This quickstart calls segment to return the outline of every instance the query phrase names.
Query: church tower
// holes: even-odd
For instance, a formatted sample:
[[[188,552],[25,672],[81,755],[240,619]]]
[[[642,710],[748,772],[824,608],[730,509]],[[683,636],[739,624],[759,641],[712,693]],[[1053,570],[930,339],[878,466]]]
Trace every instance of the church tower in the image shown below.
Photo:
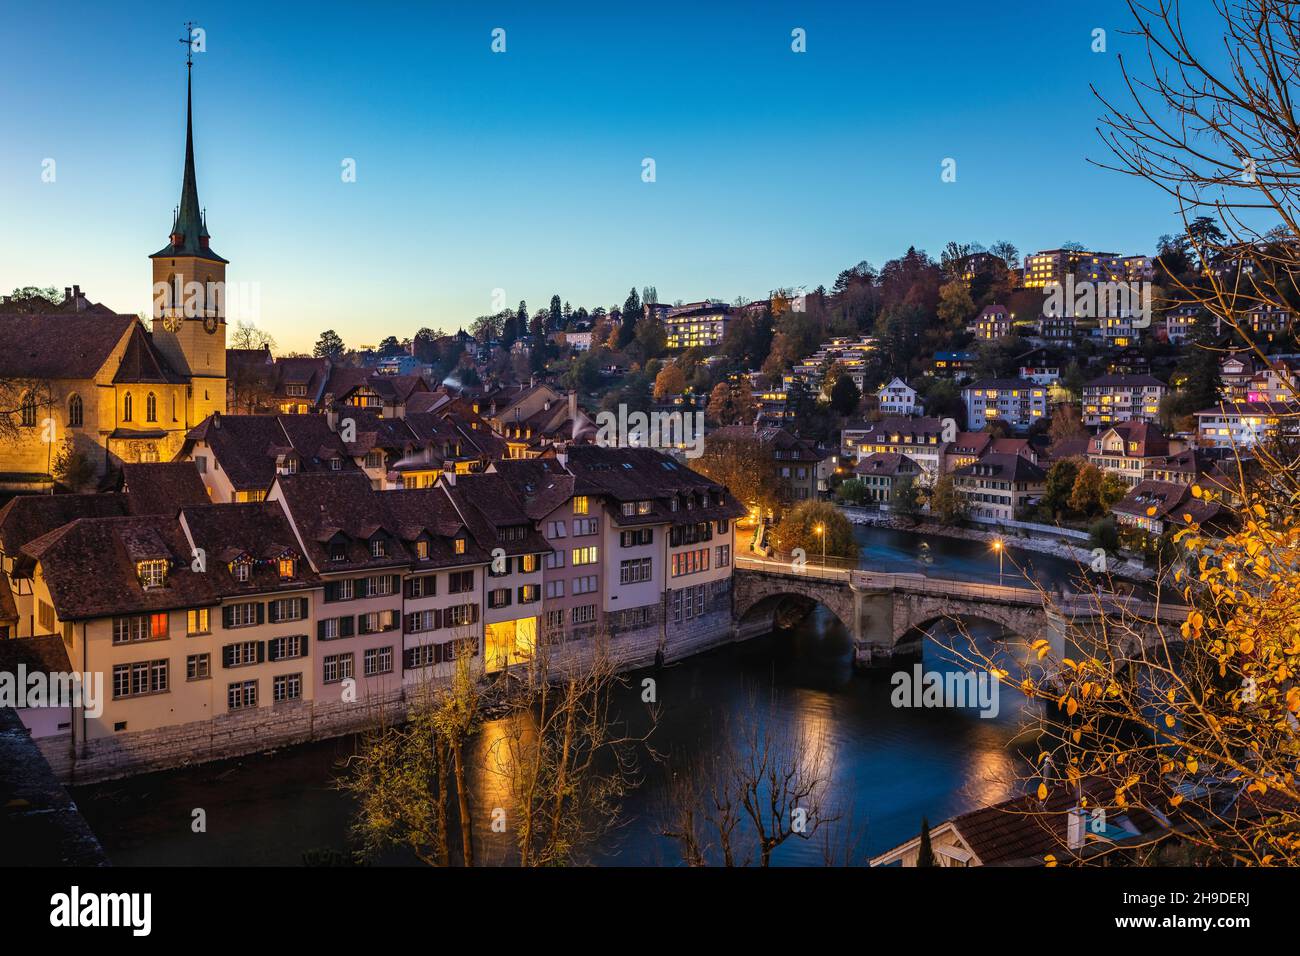
[[[213,412],[226,411],[226,355],[225,272],[228,261],[212,250],[204,212],[198,201],[193,139],[192,106],[192,47],[187,40],[187,99],[186,144],[181,196],[170,232],[168,245],[151,256],[153,280],[153,342],[178,372],[190,380],[187,422],[195,425]]]

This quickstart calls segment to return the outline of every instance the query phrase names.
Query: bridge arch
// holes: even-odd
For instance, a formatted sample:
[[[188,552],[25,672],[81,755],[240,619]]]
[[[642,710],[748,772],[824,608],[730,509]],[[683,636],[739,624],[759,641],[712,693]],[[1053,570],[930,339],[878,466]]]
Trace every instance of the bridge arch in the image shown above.
[[[758,629],[783,602],[791,598],[809,600],[825,607],[838,618],[851,636],[855,636],[855,601],[852,593],[845,583],[802,576],[794,573],[761,575],[742,573],[733,576],[733,613],[739,633],[760,634]]]
[[[957,619],[979,621],[995,625],[1005,632],[1018,636],[1027,642],[1046,635],[1051,627],[1047,615],[1041,607],[1008,604],[980,603],[951,598],[922,595],[900,595],[894,602],[892,637],[895,646],[909,643],[919,635],[928,633],[936,624]]]
[[[848,616],[845,615],[845,609],[834,606],[837,602],[830,602],[819,596],[799,593],[793,590],[773,592],[759,597],[748,605],[743,611],[737,607],[735,618],[737,626],[743,630],[752,628],[772,617],[784,603],[793,599],[811,601],[818,606],[825,608],[838,619],[848,632],[852,634],[853,623],[850,606]]]

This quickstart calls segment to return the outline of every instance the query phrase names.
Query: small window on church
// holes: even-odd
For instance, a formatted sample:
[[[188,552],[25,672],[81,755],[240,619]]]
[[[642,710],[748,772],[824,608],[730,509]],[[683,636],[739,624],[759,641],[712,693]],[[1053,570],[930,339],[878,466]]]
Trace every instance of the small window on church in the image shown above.
[[[83,404],[79,395],[74,395],[69,399],[68,412],[68,423],[69,427],[81,427],[83,424]]]
[[[21,424],[25,427],[35,427],[37,416],[37,402],[34,394],[29,393],[22,399],[21,410]]]
[[[129,422],[133,420],[133,396],[128,391],[123,398],[123,410],[122,421]]]
[[[157,400],[155,394],[151,392],[146,396],[146,422],[157,422]]]

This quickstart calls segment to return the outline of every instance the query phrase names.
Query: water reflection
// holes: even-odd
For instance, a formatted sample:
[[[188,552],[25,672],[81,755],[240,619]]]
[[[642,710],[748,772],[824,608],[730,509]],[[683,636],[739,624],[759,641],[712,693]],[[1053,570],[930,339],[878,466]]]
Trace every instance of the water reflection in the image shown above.
[[[640,697],[640,680],[655,677],[662,711],[650,741],[675,767],[717,751],[729,715],[742,714],[756,702],[769,719],[810,743],[821,741],[833,763],[833,790],[866,834],[857,861],[916,836],[923,814],[933,824],[961,812],[1011,797],[1036,750],[1033,739],[1018,735],[1028,704],[1014,691],[1001,688],[998,716],[986,720],[973,710],[892,707],[890,672],[858,674],[851,667],[850,638],[834,615],[820,608],[794,626],[663,668],[629,675],[629,686],[617,693],[614,709],[629,735],[645,734],[651,723]],[[346,739],[291,748],[275,753],[78,789],[75,797],[116,864],[299,864],[307,850],[348,849],[352,801],[332,784],[353,743]],[[624,865],[680,865],[678,846],[661,834],[670,782],[670,763],[642,759],[643,783],[624,802],[624,824],[593,849],[593,862]],[[498,723],[487,722],[473,746],[477,856],[487,862],[509,859],[513,851],[509,834],[491,832],[490,808],[508,806],[508,789],[493,768],[493,747],[503,732]],[[982,543],[931,539],[933,573],[997,574]],[[917,545],[883,529],[857,529],[872,544],[864,563],[881,570],[917,570]],[[778,865],[821,865],[822,846],[797,839],[788,841],[773,858]],[[1075,573],[1072,562],[1033,554],[1035,571],[1047,585]],[[1016,641],[999,643],[993,624],[970,622],[969,633],[983,647],[1018,654]],[[926,670],[953,667],[952,658],[931,640],[919,646]],[[208,833],[194,835],[189,828],[194,806],[208,810]],[[380,862],[409,863],[400,853]]]

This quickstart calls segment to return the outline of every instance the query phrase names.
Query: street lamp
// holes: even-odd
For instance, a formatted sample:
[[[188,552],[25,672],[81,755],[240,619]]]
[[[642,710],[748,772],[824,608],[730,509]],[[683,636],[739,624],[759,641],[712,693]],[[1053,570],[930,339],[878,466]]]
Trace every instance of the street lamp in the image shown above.
[[[999,558],[999,586],[1003,585],[1003,564],[1004,548],[1002,539],[994,539],[993,548],[997,553]]]
[[[815,527],[815,531],[821,540],[822,552],[822,556],[823,568],[825,565],[825,560],[826,556],[825,551],[826,546],[825,533],[825,529],[823,525],[819,524]]]

